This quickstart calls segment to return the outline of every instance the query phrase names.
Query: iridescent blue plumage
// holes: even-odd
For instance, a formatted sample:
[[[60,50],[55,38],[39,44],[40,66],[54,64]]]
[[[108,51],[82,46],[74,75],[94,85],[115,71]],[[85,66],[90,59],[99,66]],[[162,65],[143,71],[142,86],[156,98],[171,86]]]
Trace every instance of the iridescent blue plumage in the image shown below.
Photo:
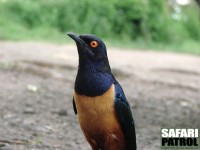
[[[129,104],[122,89],[120,85],[117,81],[112,74],[109,63],[107,55],[106,47],[103,41],[93,35],[77,35],[71,33],[67,34],[73,39],[74,39],[77,45],[79,56],[79,67],[75,83],[75,91],[73,101],[74,112],[78,114],[80,125],[85,135],[93,150],[111,150],[115,149],[122,150],[136,150],[136,138],[135,127],[133,118]],[[98,44],[96,45],[90,45],[93,44]]]
[[[89,60],[85,61],[87,62],[81,62],[79,63],[79,67],[75,83],[75,91],[81,95],[94,96],[102,95],[104,93],[109,89],[113,82],[113,79],[110,73],[111,72],[107,72],[107,69],[102,68],[102,66],[106,67],[107,66],[107,62],[106,61],[103,65],[102,62],[92,62]]]
[[[116,109],[121,125],[124,132],[127,143],[130,150],[136,150],[136,139],[135,126],[133,118],[131,111],[130,105],[129,105],[128,101],[127,101],[124,93],[123,90],[120,85],[117,81],[117,80],[114,81],[115,89],[115,105]]]

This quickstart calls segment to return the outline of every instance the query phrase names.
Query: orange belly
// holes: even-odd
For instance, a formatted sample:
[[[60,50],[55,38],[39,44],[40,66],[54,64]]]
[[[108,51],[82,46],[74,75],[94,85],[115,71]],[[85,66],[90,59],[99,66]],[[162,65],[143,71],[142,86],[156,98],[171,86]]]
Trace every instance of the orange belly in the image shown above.
[[[78,95],[75,91],[74,96],[74,97],[78,114],[78,118],[80,123],[81,128],[83,131],[86,138],[90,144],[93,149],[93,150],[97,150],[101,149],[106,150],[125,150],[126,148],[126,144],[122,130],[115,110],[114,101],[114,85],[112,85],[107,92],[100,96],[92,97],[85,96],[81,95]]]

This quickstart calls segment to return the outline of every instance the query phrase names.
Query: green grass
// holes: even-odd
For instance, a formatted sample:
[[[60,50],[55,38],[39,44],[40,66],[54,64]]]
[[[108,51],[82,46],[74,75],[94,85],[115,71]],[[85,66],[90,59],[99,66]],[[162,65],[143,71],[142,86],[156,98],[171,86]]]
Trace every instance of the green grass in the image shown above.
[[[171,17],[172,11],[165,1],[155,0],[144,4],[141,0],[126,0],[122,2],[117,0],[105,1],[101,1],[83,0],[79,1],[65,0],[47,0],[0,0],[0,40],[13,40],[17,41],[21,40],[30,41],[38,41],[58,43],[70,43],[74,42],[65,34],[69,31],[72,31],[76,33],[92,33],[103,39],[108,46],[135,49],[165,51],[171,51],[183,53],[200,54],[200,35],[198,15],[196,12],[198,9],[197,5],[193,3],[189,6],[183,8],[184,19],[177,21]]]
[[[66,31],[68,30],[62,32],[55,28],[49,27],[45,27],[43,26],[35,28],[29,28],[17,23],[13,24],[12,20],[11,22],[6,21],[5,25],[3,21],[2,22],[3,18],[1,18],[0,23],[1,24],[0,31],[0,40],[23,41],[39,41],[43,42],[60,43],[74,43],[71,39],[67,37],[66,33],[70,31]],[[147,50],[164,51],[168,51],[182,53],[187,53],[200,55],[200,42],[189,39],[185,39],[185,40],[178,43],[167,43],[148,41],[148,42],[143,40],[142,38],[137,40],[131,40],[128,38],[124,37],[121,37],[117,38],[102,38],[108,46],[114,47],[125,48],[134,49]]]
[[[38,41],[43,42],[60,43],[65,44],[63,43],[68,43],[72,44],[74,42],[69,38],[68,38],[66,34],[69,31],[61,32],[56,29],[52,28],[45,28],[45,27],[29,29],[22,27],[19,25],[6,25],[8,26],[1,27],[0,30],[0,40],[22,41]],[[103,39],[108,46],[113,47],[144,50],[163,51],[168,51],[182,53],[188,53],[193,54],[200,55],[200,42],[199,42],[192,40],[186,40],[179,43],[158,43],[151,41],[147,42],[141,39],[139,40],[132,40],[124,38],[112,39],[107,38],[103,38]]]
[[[179,43],[168,43],[156,42],[150,41],[148,42],[141,39],[142,40],[131,41],[127,39],[128,40],[121,40],[105,39],[106,43],[110,46],[122,48],[134,49],[148,51],[160,51],[182,53],[186,53],[191,54],[200,55],[200,42],[192,40],[186,40]]]

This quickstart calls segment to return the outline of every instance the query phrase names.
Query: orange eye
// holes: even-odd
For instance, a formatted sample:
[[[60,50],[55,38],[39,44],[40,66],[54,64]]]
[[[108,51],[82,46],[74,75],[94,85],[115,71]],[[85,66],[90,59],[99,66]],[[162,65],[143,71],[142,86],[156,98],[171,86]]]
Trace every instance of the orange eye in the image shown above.
[[[92,41],[91,43],[90,41],[90,45],[92,48],[96,48],[98,46],[98,42],[96,41]]]

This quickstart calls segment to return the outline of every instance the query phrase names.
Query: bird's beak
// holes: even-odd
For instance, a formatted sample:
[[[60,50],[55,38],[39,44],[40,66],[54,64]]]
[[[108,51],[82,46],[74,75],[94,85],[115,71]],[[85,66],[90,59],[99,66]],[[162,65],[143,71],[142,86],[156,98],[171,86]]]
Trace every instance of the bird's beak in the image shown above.
[[[73,39],[78,45],[83,45],[84,43],[79,37],[79,36],[73,33],[67,33],[67,35]]]
[[[87,45],[79,36],[80,35],[77,35],[73,33],[67,33],[67,35],[73,39],[76,43],[79,55],[79,57],[92,56],[94,55],[90,49]]]

